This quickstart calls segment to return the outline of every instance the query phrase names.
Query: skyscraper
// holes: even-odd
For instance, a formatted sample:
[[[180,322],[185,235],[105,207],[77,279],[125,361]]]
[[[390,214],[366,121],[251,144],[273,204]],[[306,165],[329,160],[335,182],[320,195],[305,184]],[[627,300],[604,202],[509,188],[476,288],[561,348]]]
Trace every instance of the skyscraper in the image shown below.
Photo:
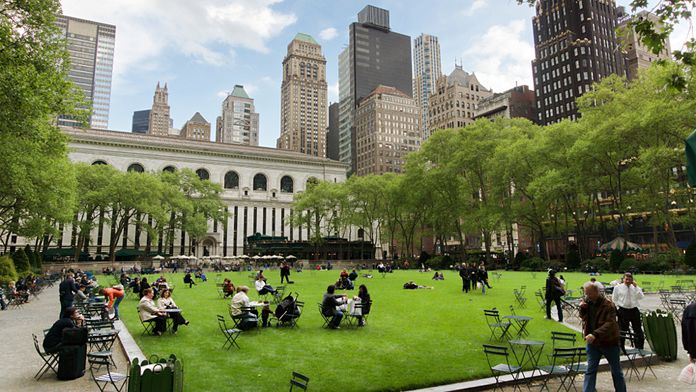
[[[428,116],[429,118],[428,104],[430,95],[435,92],[435,87],[437,79],[442,76],[441,65],[440,48],[438,38],[434,36],[426,34],[422,34],[414,39],[413,60],[414,69],[413,86],[413,96],[421,111],[420,127],[425,140],[429,137],[428,126]]]
[[[441,76],[436,83],[436,88],[429,100],[428,133],[432,134],[436,129],[460,128],[470,124],[473,120],[479,101],[493,95],[492,91],[481,85],[474,73],[468,73],[459,65],[455,65],[455,69],[447,76]]]
[[[389,11],[369,5],[358,13],[358,21],[351,24],[349,28],[349,45],[346,52],[340,55],[348,58],[339,58],[339,92],[344,91],[343,83],[348,83],[348,95],[341,99],[340,122],[340,149],[339,154],[343,162],[350,163],[353,171],[357,169],[355,158],[355,112],[361,99],[366,97],[376,88],[380,85],[393,87],[410,97],[413,96],[412,89],[411,44],[409,36],[391,31],[389,21]],[[344,143],[346,132],[350,133],[351,144]]]
[[[283,79],[281,87],[281,132],[276,145],[280,149],[295,151],[309,155],[322,157],[326,156],[327,101],[326,60],[321,51],[321,46],[310,36],[299,32],[288,46],[287,54],[283,61]]]
[[[535,48],[535,59],[532,63],[537,101],[539,123],[543,125],[560,121],[565,118],[575,119],[578,115],[574,100],[590,89],[592,84],[611,74],[625,75],[624,60],[618,47],[615,31],[617,20],[617,9],[613,0],[540,0],[536,6],[536,15],[533,19],[533,25]]]
[[[631,19],[629,15],[625,13],[622,7],[620,7],[619,15],[618,33],[617,38],[624,56],[627,76],[629,80],[637,78],[640,70],[649,67],[652,62],[659,60],[666,60],[670,59],[671,48],[669,40],[665,40],[665,46],[661,52],[657,55],[641,43],[638,36],[633,29],[628,27],[628,23]],[[642,11],[637,14],[638,18],[646,19],[652,22],[659,30],[661,26],[659,19],[656,15],[647,11]]]
[[[149,114],[148,129],[148,134],[159,136],[166,136],[170,134],[170,107],[168,103],[168,90],[166,82],[164,87],[160,87],[159,81],[158,83],[153,98],[153,104]]]
[[[248,96],[242,85],[235,85],[232,91],[223,102],[221,116],[217,116],[216,127],[216,142],[220,143],[237,144],[242,144],[258,146],[259,140],[259,114],[255,112],[254,100]]]
[[[149,118],[151,110],[149,109],[145,110],[133,111],[132,124],[132,133],[148,134],[149,125]]]
[[[419,109],[413,98],[395,88],[381,85],[376,88],[366,97],[361,100],[356,111],[355,123],[356,131],[356,175],[380,174],[391,172],[398,173],[402,172],[406,154],[419,148],[422,138],[419,126]]]
[[[332,103],[329,107],[329,118],[326,137],[326,149],[327,153],[326,157],[333,160],[339,160],[339,103],[335,102],[337,103]]]
[[[339,54],[339,106],[338,129],[338,151],[339,161],[350,165],[351,161],[351,146],[352,140],[351,131],[353,111],[353,106],[350,91],[351,91],[350,52],[349,48],[345,47]]]
[[[91,128],[104,129],[108,128],[112,74],[113,67],[116,26],[62,15],[58,15],[56,23],[62,30],[67,42],[67,47],[70,57],[70,68],[68,76],[73,83],[82,90],[85,98],[92,108],[92,113],[88,123]],[[58,125],[73,126],[79,125],[76,121],[66,116],[59,116]]]

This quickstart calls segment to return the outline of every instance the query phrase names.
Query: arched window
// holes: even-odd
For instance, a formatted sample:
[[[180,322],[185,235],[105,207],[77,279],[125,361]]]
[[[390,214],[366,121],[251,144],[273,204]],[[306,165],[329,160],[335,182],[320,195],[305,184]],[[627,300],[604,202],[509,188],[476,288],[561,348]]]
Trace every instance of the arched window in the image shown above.
[[[197,170],[196,171],[197,176],[198,174],[199,179],[204,180],[209,180],[210,177],[209,172],[205,169],[201,168]]]
[[[134,163],[130,165],[127,170],[129,172],[134,172],[143,173],[144,171],[144,169],[142,165],[137,163]]]
[[[176,170],[177,169],[173,166],[169,165],[164,168],[163,171],[164,172],[174,173]]]
[[[237,173],[233,171],[230,171],[225,174],[224,183],[224,188],[227,189],[238,189],[239,185],[239,177]]]
[[[282,176],[280,184],[280,188],[281,192],[293,193],[293,179],[289,176]]]
[[[266,191],[267,189],[267,179],[265,175],[259,173],[254,176],[253,181],[253,190],[258,191]]]
[[[92,163],[92,165],[108,165],[105,161],[101,160],[97,160]]]

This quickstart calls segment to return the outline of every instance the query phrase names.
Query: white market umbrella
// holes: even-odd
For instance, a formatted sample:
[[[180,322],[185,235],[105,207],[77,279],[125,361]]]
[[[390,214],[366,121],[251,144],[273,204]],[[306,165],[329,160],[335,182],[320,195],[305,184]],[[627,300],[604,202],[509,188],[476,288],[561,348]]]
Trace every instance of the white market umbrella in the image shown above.
[[[157,256],[152,257],[152,259],[157,260],[161,260],[165,259],[164,257],[160,255],[155,255]]]
[[[296,256],[293,255],[289,255],[284,258],[288,259],[296,259]]]

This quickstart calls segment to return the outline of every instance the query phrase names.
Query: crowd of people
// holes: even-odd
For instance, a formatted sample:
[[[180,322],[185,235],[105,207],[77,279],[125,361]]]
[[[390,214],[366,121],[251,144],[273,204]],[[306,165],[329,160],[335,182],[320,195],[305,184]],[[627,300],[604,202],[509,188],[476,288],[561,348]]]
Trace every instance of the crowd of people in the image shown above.
[[[463,263],[458,267],[459,271],[459,275],[462,280],[462,291],[468,293],[479,288],[481,289],[483,294],[485,294],[487,288],[492,288],[489,283],[489,277],[485,266],[482,262],[478,266],[474,263],[469,264],[467,263]]]

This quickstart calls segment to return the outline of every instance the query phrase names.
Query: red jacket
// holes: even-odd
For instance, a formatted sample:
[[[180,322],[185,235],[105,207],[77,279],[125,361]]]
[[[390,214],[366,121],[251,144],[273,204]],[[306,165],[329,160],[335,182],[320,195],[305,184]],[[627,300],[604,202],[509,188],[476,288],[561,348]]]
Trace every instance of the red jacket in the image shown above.
[[[114,288],[104,288],[104,293],[106,298],[109,299],[108,307],[110,308],[112,307],[115,300],[115,298],[122,298],[124,295],[124,291]]]

